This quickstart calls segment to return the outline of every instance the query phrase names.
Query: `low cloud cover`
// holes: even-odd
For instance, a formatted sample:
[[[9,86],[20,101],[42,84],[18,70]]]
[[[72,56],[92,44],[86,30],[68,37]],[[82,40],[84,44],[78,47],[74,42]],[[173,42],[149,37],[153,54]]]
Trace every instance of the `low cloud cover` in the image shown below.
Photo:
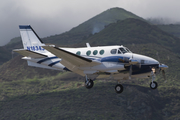
[[[21,25],[29,24],[33,27],[40,37],[44,37],[65,32],[100,13],[110,8],[117,7],[123,8],[135,14],[144,18],[166,18],[170,19],[174,22],[180,22],[179,10],[180,12],[180,1],[176,0],[137,0],[85,0],[53,0],[49,1],[39,0],[5,0],[1,1],[0,8],[0,46],[1,46],[9,42],[14,37],[20,36],[18,26]]]

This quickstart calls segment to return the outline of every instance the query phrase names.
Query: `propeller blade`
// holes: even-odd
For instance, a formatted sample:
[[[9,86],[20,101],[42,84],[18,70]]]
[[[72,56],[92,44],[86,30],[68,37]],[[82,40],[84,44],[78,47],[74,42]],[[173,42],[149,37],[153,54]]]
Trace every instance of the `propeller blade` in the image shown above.
[[[119,58],[118,60],[124,63],[125,61],[123,59]]]
[[[129,75],[129,79],[131,79],[132,71],[132,65],[130,65]]]
[[[165,81],[166,80],[165,71],[166,70],[162,70],[162,74]]]
[[[120,57],[118,60],[124,63],[129,63],[129,59],[125,58],[121,59]]]

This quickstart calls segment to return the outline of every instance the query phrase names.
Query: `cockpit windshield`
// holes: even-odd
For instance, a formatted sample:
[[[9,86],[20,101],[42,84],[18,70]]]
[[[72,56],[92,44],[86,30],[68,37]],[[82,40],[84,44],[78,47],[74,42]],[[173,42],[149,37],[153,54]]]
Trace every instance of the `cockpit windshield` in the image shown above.
[[[132,53],[129,49],[125,47],[126,50],[130,53]]]
[[[131,53],[131,52],[128,48],[124,47],[122,47],[118,49],[124,54],[127,53]]]

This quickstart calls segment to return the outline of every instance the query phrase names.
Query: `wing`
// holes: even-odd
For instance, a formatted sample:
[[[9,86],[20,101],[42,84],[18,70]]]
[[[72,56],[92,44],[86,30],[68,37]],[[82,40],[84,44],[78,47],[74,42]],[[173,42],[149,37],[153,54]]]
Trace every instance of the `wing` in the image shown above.
[[[13,51],[18,53],[22,55],[23,56],[35,58],[43,58],[48,56],[35,52],[24,49],[16,49],[14,50]]]
[[[82,67],[90,67],[95,66],[101,64],[101,62],[95,61],[92,60],[81,56],[75,54],[59,48],[51,46],[42,46],[42,47],[63,60],[60,61],[61,65],[62,64],[72,71],[76,73],[80,74],[84,76],[84,75],[83,71],[78,68]]]

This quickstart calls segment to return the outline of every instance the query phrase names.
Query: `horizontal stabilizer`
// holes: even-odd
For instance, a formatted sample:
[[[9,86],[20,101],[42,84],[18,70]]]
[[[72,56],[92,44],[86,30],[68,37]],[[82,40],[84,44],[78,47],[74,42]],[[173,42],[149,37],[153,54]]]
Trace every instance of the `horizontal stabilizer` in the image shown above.
[[[48,57],[48,56],[35,52],[24,49],[17,49],[13,50],[13,51],[18,53],[22,55],[22,56],[34,58],[41,58]]]

